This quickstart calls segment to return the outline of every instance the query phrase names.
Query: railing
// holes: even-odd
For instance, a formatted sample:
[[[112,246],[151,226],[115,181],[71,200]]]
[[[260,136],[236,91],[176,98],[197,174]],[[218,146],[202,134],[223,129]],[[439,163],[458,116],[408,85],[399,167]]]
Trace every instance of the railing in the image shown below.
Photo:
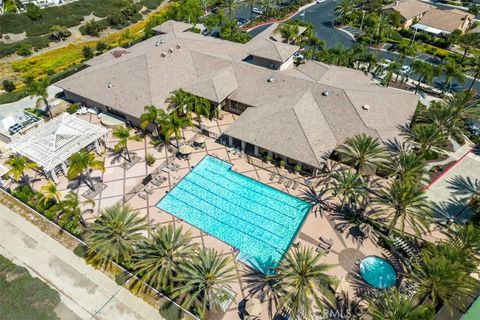
[[[48,224],[51,227],[57,230],[58,234],[65,235],[71,240],[77,243],[77,247],[79,245],[87,246],[87,244],[83,241],[58,225],[48,219],[37,211],[32,208],[19,200],[10,194],[2,188],[0,188],[0,195],[10,200],[15,202],[15,204],[21,206],[25,210],[32,214],[43,222]],[[135,280],[142,284],[142,286],[155,293],[158,297],[166,300],[174,305],[181,310],[186,314],[190,316],[194,319],[201,320],[190,312],[182,307],[174,301],[156,289],[152,287],[140,279],[124,268],[113,261],[111,261],[113,266],[123,273],[129,276],[129,281]],[[58,241],[51,233],[41,230],[50,236]],[[66,246],[63,241],[59,241],[62,245]],[[0,203],[3,203],[1,196],[0,198]],[[73,248],[69,248],[70,250]],[[32,222],[31,220],[28,221]]]

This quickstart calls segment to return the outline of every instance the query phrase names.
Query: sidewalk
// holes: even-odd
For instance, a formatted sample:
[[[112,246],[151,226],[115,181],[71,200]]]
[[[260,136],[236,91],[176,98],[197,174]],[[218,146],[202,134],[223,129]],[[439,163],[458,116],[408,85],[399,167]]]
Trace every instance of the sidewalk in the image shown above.
[[[38,277],[58,291],[61,296],[61,306],[70,309],[65,312],[60,312],[64,320],[81,319],[112,320],[146,320],[163,319],[157,310],[124,288],[119,286],[111,279],[100,271],[87,264],[83,259],[79,257],[8,208],[0,204],[0,253],[16,263],[27,267],[33,275]]]

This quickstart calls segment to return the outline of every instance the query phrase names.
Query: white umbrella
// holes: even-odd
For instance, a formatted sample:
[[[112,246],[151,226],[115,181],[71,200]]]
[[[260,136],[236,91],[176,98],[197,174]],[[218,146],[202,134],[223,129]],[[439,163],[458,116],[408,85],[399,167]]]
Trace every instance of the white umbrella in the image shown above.
[[[261,303],[257,298],[253,298],[253,299],[248,300],[245,305],[245,310],[249,315],[254,316],[259,316],[262,311],[262,307]]]
[[[205,137],[203,136],[197,136],[194,141],[195,143],[199,144],[203,144],[205,141]]]
[[[193,149],[192,147],[188,145],[184,145],[179,148],[179,152],[184,155],[186,155],[192,153]]]

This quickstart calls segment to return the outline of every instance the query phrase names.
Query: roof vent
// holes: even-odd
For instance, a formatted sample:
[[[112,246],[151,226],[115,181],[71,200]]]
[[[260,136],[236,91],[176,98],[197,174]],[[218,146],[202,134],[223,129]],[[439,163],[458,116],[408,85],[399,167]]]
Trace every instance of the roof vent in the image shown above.
[[[165,57],[166,55],[166,53],[165,52],[161,52],[161,57]]]
[[[160,44],[160,42],[158,41],[156,41],[155,46],[159,46]]]
[[[176,44],[176,48],[179,49],[181,48],[181,44]]]
[[[173,49],[171,48],[169,48],[168,51],[169,53],[173,53]]]
[[[362,106],[362,109],[365,110],[369,110],[370,108],[370,106],[365,104],[365,105]]]
[[[113,86],[113,85],[110,81],[107,86],[109,87],[107,88],[112,88]]]
[[[328,96],[329,94],[329,92],[327,91],[323,91],[322,94],[324,96]]]
[[[274,78],[273,77],[269,77],[267,80],[267,82],[271,83],[272,81],[273,83]]]

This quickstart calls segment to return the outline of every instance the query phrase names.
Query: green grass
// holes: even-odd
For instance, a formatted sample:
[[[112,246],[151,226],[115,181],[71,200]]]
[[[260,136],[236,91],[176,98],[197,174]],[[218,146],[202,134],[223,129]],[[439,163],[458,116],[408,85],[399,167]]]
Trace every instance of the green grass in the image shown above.
[[[54,320],[59,318],[54,311],[55,306],[60,302],[60,294],[38,278],[34,278],[28,273],[27,269],[16,265],[4,257],[0,255],[0,319],[5,320],[30,319],[41,320]]]

